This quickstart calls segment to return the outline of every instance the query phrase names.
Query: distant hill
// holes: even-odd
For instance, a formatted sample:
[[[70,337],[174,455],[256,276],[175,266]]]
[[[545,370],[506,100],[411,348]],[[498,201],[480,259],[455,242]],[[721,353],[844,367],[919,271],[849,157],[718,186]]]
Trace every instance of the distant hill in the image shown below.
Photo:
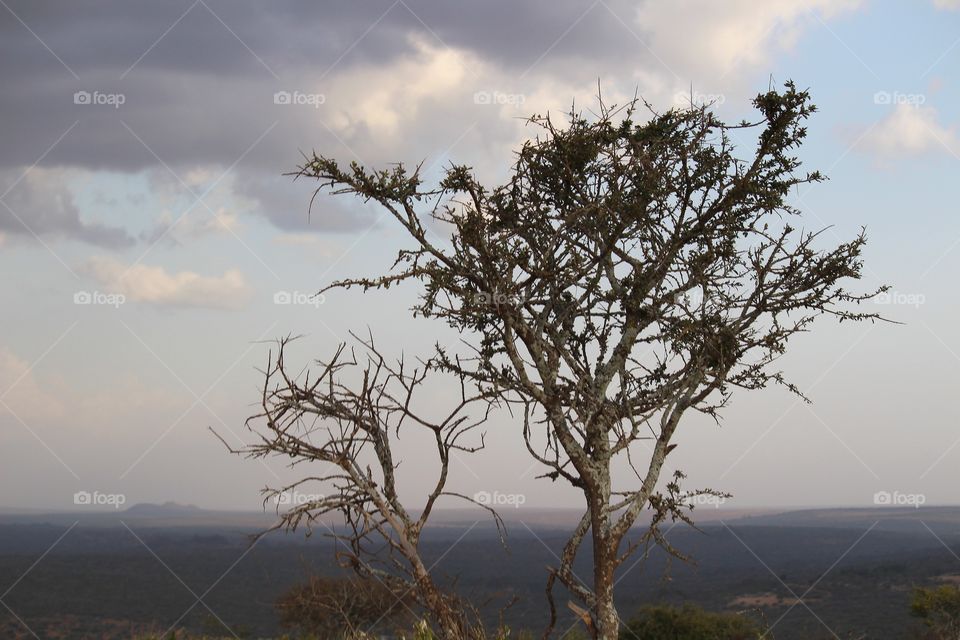
[[[690,514],[699,526],[737,526],[841,528],[866,530],[872,526],[879,530],[929,535],[928,527],[940,534],[960,534],[960,506],[886,507],[854,508],[815,508],[785,511],[770,509],[745,509],[724,505],[719,508],[699,506]],[[77,522],[85,526],[116,526],[123,523],[154,527],[224,527],[232,529],[263,530],[275,523],[278,517],[271,504],[265,511],[233,511],[205,509],[194,505],[166,502],[161,504],[139,503],[122,510],[83,509],[55,512],[21,509],[0,509],[0,524],[45,524],[69,525]],[[508,506],[497,508],[511,535],[525,532],[528,527],[566,531],[575,526],[583,512],[575,509],[555,509],[528,507],[514,508]],[[438,535],[459,536],[464,527],[476,528],[478,532],[496,530],[489,513],[478,507],[437,510],[434,514],[429,529]],[[339,523],[338,516],[330,515],[320,520],[330,525]],[[645,526],[641,519],[637,526]]]
[[[69,525],[76,522],[83,526],[102,527],[118,526],[122,523],[153,527],[221,527],[233,529],[262,530],[272,525],[276,520],[276,514],[269,509],[265,512],[249,511],[225,511],[205,509],[197,506],[172,502],[160,503],[139,503],[122,510],[77,508],[69,511],[46,512],[34,510],[0,510],[0,524],[42,524]]]
[[[130,522],[141,520],[152,526],[242,526],[258,529],[275,522],[277,516],[270,502],[265,511],[235,511],[210,509],[170,501],[163,503],[138,503],[121,510],[102,508],[91,509],[83,508],[52,512],[33,509],[0,509],[0,523],[47,523],[70,524],[78,520],[83,524],[96,526],[117,524],[121,521]],[[551,528],[566,530],[576,526],[582,514],[581,509],[498,506],[497,511],[509,528],[524,530],[525,526]],[[495,527],[490,513],[478,506],[436,510],[431,519],[431,528],[459,530],[464,526],[478,526],[481,530]],[[692,515],[697,522],[704,524],[721,520],[730,521],[744,516],[776,513],[768,509],[742,509],[724,505],[719,508],[697,507]],[[340,518],[332,514],[319,519],[328,524],[340,523]],[[281,504],[281,511],[289,507]],[[644,526],[641,519],[637,526]]]
[[[929,529],[948,534],[960,534],[960,506],[923,506],[918,508],[908,507],[828,508],[798,510],[774,513],[747,515],[727,522],[731,525],[744,526],[843,528],[867,529],[872,526],[880,530],[891,531],[927,533]]]

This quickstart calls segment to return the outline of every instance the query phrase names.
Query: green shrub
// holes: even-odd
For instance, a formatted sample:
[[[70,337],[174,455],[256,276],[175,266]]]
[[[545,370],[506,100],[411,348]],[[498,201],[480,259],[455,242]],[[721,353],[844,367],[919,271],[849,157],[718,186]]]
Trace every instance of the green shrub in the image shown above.
[[[921,618],[937,638],[954,640],[960,636],[960,589],[955,585],[942,585],[934,588],[919,587],[914,590],[911,602],[911,615]]]
[[[621,640],[755,640],[761,636],[762,630],[758,622],[741,614],[711,612],[688,604],[681,607],[662,605],[652,605],[643,607],[638,615],[626,625],[627,629],[621,630]]]

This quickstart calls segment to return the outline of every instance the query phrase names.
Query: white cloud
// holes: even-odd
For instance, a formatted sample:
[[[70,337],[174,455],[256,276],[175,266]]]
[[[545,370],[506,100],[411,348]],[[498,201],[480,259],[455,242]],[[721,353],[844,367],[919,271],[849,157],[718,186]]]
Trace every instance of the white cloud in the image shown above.
[[[366,126],[374,135],[394,137],[400,133],[403,123],[416,117],[423,101],[442,98],[458,87],[462,87],[470,65],[477,65],[464,52],[430,44],[421,36],[410,36],[416,51],[416,55],[404,58],[389,66],[374,66],[359,73],[355,71],[338,75],[330,87],[330,95],[334,97],[336,112],[331,118],[334,127],[349,136],[358,125]]]
[[[4,346],[0,346],[0,396],[8,407],[32,429],[38,421],[62,419],[65,415],[65,409],[59,393],[48,384],[41,385],[37,380],[28,362]],[[8,412],[5,407],[0,406],[0,415]]]
[[[235,234],[241,226],[237,212],[222,207],[211,213],[198,206],[185,214],[176,216],[168,210],[162,212],[154,226],[148,231],[141,234],[141,239],[151,244],[155,242],[164,241],[176,244],[183,244],[189,240],[211,235],[230,233]]]
[[[55,373],[40,374],[29,362],[4,345],[0,345],[0,394],[6,407],[0,404],[0,418],[12,410],[16,417],[11,416],[13,423],[23,422],[58,453],[59,449],[48,436],[51,429],[61,432],[67,429],[89,432],[103,431],[128,419],[133,419],[147,412],[151,415],[168,415],[182,407],[183,400],[166,389],[145,383],[135,375],[125,372],[118,378],[91,390],[78,388],[72,378]],[[0,432],[17,434],[14,423],[11,427]]]
[[[341,257],[347,249],[347,245],[341,243],[333,239],[315,234],[303,232],[304,233],[287,233],[279,234],[272,239],[273,244],[284,247],[286,251],[296,252],[301,255],[315,260],[328,261]]]
[[[239,309],[245,307],[252,297],[252,291],[241,272],[235,269],[226,271],[222,276],[205,276],[189,271],[169,273],[162,267],[136,264],[129,267],[111,258],[96,257],[87,261],[81,268],[112,293],[121,293],[129,300],[149,303],[163,306],[223,309]]]
[[[234,212],[221,208],[216,211],[214,216],[206,220],[202,223],[196,226],[196,232],[201,234],[208,233],[219,233],[236,232],[240,225],[238,215]]]
[[[938,114],[935,108],[900,104],[888,115],[865,134],[862,143],[863,148],[883,158],[921,155],[932,152],[957,154],[960,150],[960,143],[955,128],[942,125],[938,120]]]
[[[956,10],[960,9],[960,0],[933,0],[933,3],[936,8],[940,10]]]
[[[9,186],[0,187],[0,191],[9,190],[0,209],[0,232],[8,235],[33,236],[78,240],[103,247],[122,247],[132,244],[132,240],[124,229],[89,219],[87,215],[82,215],[76,203],[76,194],[70,183],[88,180],[95,173],[81,169],[36,166],[12,171],[0,171],[0,183]]]
[[[735,0],[724,2],[708,0],[676,0],[672,2],[648,1],[638,10],[637,23],[650,47],[671,71],[683,79],[703,80],[740,71],[747,67],[757,68],[769,65],[770,58],[778,51],[792,48],[805,28],[818,24],[817,18],[827,19],[858,8],[862,0],[771,0],[761,3],[750,0]],[[712,90],[716,87],[698,87],[695,83],[694,90]]]

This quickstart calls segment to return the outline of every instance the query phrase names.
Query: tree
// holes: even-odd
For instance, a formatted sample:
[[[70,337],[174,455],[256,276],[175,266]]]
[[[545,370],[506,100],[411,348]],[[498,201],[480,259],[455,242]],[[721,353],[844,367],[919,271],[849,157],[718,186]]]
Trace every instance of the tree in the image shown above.
[[[309,499],[295,501],[271,530],[306,527],[308,534],[319,523],[337,543],[337,557],[341,565],[354,571],[367,584],[380,583],[379,597],[392,599],[369,623],[370,628],[391,615],[398,606],[412,612],[411,604],[420,607],[445,640],[480,637],[483,632],[474,610],[437,584],[419,549],[421,535],[439,498],[450,495],[476,503],[472,498],[445,490],[452,453],[471,454],[483,449],[483,437],[473,438],[473,431],[484,422],[492,406],[488,392],[472,393],[468,378],[461,378],[460,397],[448,413],[436,420],[418,412],[416,393],[437,368],[429,359],[412,366],[402,359],[394,364],[385,360],[370,337],[363,339],[356,338],[363,357],[341,345],[330,360],[317,362],[318,371],[289,372],[284,354],[292,338],[280,339],[275,359],[271,353],[265,373],[260,412],[247,419],[247,425],[260,440],[239,450],[230,451],[253,458],[287,456],[291,467],[317,462],[317,470],[285,487],[266,489],[264,502],[277,497],[278,512],[284,495],[308,486],[323,488],[327,493],[305,493]],[[433,442],[438,468],[437,479],[418,515],[414,515],[401,501],[392,442],[412,429],[424,431]],[[343,526],[338,530],[323,519],[332,514],[342,516]],[[500,517],[488,505],[479,505],[491,512],[502,533]],[[427,458],[418,462],[418,468],[426,469]],[[479,404],[479,414],[470,413]]]
[[[864,235],[825,249],[823,233],[796,230],[790,221],[800,213],[786,201],[791,189],[823,179],[819,173],[801,173],[796,152],[806,134],[805,122],[815,110],[806,92],[787,82],[783,91],[770,90],[752,100],[760,116],[755,122],[724,125],[705,104],[659,113],[637,99],[620,108],[599,102],[599,112],[588,117],[571,109],[566,126],[557,126],[549,115],[529,118],[541,133],[521,146],[507,183],[490,189],[481,184],[469,166],[450,164],[436,187],[425,187],[419,165],[411,171],[402,164],[378,171],[311,153],[294,175],[319,180],[318,189],[374,201],[390,213],[410,241],[384,276],[340,280],[324,288],[384,289],[405,280],[419,281],[424,288],[413,314],[441,320],[475,340],[468,358],[437,347],[435,366],[476,385],[490,402],[501,402],[521,417],[528,452],[544,466],[543,477],[568,483],[583,492],[586,510],[547,580],[552,629],[555,612],[552,589],[557,580],[588,608],[593,635],[606,640],[616,639],[620,623],[614,600],[615,571],[638,546],[657,542],[672,551],[657,527],[667,519],[689,521],[690,496],[715,490],[682,491],[682,473],[658,489],[661,472],[682,418],[696,411],[716,419],[735,389],[759,389],[775,382],[803,396],[773,365],[791,338],[824,314],[844,320],[873,320],[877,315],[857,312],[852,306],[876,294],[849,293],[841,283],[860,277]],[[593,585],[579,583],[570,567],[588,534],[593,554]],[[756,146],[745,160],[736,156],[730,133],[756,133]],[[637,478],[623,486],[614,486],[612,469],[625,462]],[[638,539],[626,539],[641,514],[649,510],[652,519]],[[449,248],[431,236],[433,224],[450,230]],[[643,440],[653,450],[645,461],[639,459]]]
[[[921,618],[930,629],[935,638],[946,640],[960,638],[960,589],[955,585],[941,585],[935,588],[918,587],[914,589],[911,601],[911,615]]]

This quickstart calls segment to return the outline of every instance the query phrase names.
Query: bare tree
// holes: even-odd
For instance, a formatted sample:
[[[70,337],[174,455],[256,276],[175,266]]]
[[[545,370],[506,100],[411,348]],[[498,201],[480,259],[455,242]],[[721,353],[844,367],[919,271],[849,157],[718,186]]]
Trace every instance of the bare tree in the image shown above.
[[[460,359],[438,346],[435,365],[476,385],[520,415],[529,453],[545,467],[544,477],[569,483],[584,493],[585,511],[548,580],[548,595],[557,580],[587,607],[594,637],[616,639],[620,623],[614,600],[615,570],[643,542],[665,542],[657,526],[668,519],[688,519],[690,493],[679,489],[682,473],[658,489],[661,472],[682,418],[695,411],[716,419],[735,389],[759,389],[775,382],[803,396],[773,365],[792,338],[823,314],[854,322],[878,317],[853,308],[873,295],[850,293],[840,283],[860,277],[864,233],[837,246],[826,246],[824,234],[795,229],[791,221],[800,213],[786,201],[791,190],[823,179],[819,173],[802,173],[795,153],[805,136],[804,123],[815,110],[806,92],[787,82],[783,91],[771,90],[754,98],[758,120],[727,126],[705,105],[658,113],[637,98],[620,108],[599,102],[599,113],[584,115],[572,109],[565,126],[557,126],[549,115],[529,118],[540,133],[520,148],[508,182],[493,189],[484,188],[468,166],[450,165],[436,188],[424,187],[419,167],[369,170],[355,163],[345,168],[332,159],[312,153],[295,175],[319,180],[319,188],[375,201],[393,216],[411,241],[385,276],[342,280],[327,287],[381,289],[403,280],[419,280],[425,287],[414,314],[443,320],[474,339],[470,356]],[[571,567],[587,535],[592,543],[593,585],[577,582]],[[755,146],[745,159],[737,156],[730,136],[734,131],[755,137]],[[634,479],[623,486],[613,485],[618,464],[633,469]],[[640,539],[628,540],[628,532],[642,522]],[[448,247],[436,229],[451,231]]]
[[[318,370],[290,374],[283,358],[291,338],[279,340],[275,360],[271,352],[262,393],[261,411],[247,420],[247,426],[258,435],[259,441],[235,452],[255,458],[286,456],[291,468],[310,463],[311,473],[284,487],[265,490],[264,503],[308,486],[325,490],[324,494],[303,493],[309,499],[293,501],[273,529],[306,527],[309,534],[318,523],[338,542],[337,560],[364,579],[380,581],[386,593],[396,594],[389,607],[406,606],[410,595],[425,612],[432,626],[447,640],[478,637],[483,631],[474,609],[438,585],[420,551],[421,535],[440,497],[453,496],[474,502],[472,498],[445,490],[453,453],[471,454],[483,449],[483,435],[474,431],[485,422],[493,404],[488,392],[472,392],[469,378],[461,376],[460,398],[445,416],[435,421],[417,412],[415,394],[437,368],[433,362],[387,362],[370,337],[361,341],[357,336],[363,357],[341,345],[329,361],[317,363]],[[401,501],[392,442],[411,430],[423,430],[434,443],[438,475],[422,509],[415,515]],[[340,515],[344,522],[339,531],[322,519]],[[502,522],[492,507],[479,505],[491,512],[502,535]],[[418,469],[428,468],[428,460],[418,460]],[[380,612],[386,619],[389,608]]]

